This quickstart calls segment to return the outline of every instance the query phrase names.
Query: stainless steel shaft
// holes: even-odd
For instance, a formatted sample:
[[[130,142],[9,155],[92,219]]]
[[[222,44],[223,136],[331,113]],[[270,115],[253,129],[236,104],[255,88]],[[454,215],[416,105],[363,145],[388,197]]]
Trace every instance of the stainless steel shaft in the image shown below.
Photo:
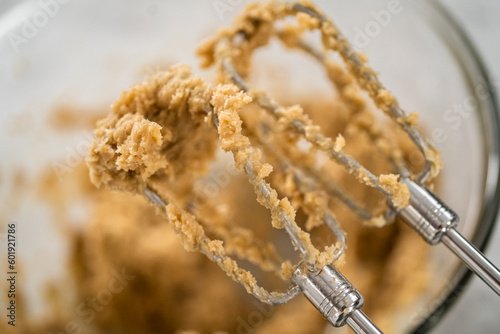
[[[359,310],[354,310],[346,320],[347,323],[355,333],[360,334],[382,333],[378,327],[365,315],[363,311]]]
[[[362,296],[350,282],[337,270],[331,265],[327,265],[323,269],[314,271],[302,272],[307,269],[300,266],[296,270],[292,278],[292,282],[298,285],[304,294],[323,316],[328,320],[330,324],[336,327],[344,326],[347,323],[357,334],[373,334],[382,333],[360,309],[364,305],[364,300]]]
[[[411,195],[409,205],[398,212],[405,222],[407,223],[421,235],[425,241],[432,245],[442,242],[455,254],[477,275],[496,293],[500,296],[500,271],[475,247],[464,238],[455,228],[458,222],[458,216],[443,203],[441,199],[428,189],[408,179],[402,181],[407,185]]]
[[[500,271],[487,259],[484,256],[475,246],[470,243],[455,229],[451,227],[442,237],[442,242],[453,252],[477,275],[498,295],[500,296]]]

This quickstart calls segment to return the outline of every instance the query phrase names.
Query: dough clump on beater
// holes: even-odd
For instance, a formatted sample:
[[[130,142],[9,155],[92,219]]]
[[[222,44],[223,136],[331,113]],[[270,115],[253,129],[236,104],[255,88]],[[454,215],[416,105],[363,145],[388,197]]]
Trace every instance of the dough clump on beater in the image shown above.
[[[230,29],[223,30],[199,49],[203,67],[216,66],[218,70],[218,84],[212,85],[193,75],[186,65],[178,65],[165,72],[155,75],[143,84],[132,86],[112,107],[111,114],[100,122],[87,160],[92,182],[97,186],[143,194],[156,194],[162,204],[164,212],[187,250],[201,252],[214,261],[231,277],[245,286],[246,290],[264,301],[286,298],[284,294],[270,293],[260,287],[251,273],[241,268],[230,256],[250,261],[265,271],[272,271],[289,279],[295,267],[280,257],[272,245],[261,241],[248,229],[232,226],[224,214],[221,203],[201,197],[195,190],[196,182],[207,174],[216,157],[217,146],[233,155],[236,167],[247,176],[257,195],[257,201],[271,212],[273,227],[286,230],[305,263],[311,268],[319,269],[332,262],[339,267],[343,264],[345,243],[335,231],[337,222],[330,210],[330,197],[337,197],[368,225],[382,226],[388,223],[383,213],[388,208],[381,196],[370,212],[343,194],[343,190],[331,184],[330,193],[320,188],[329,182],[321,178],[334,177],[335,170],[329,163],[317,169],[319,152],[327,154],[363,185],[372,187],[390,198],[395,208],[408,206],[409,193],[406,185],[399,182],[398,171],[403,164],[405,151],[377,125],[362,90],[371,96],[376,106],[409,132],[416,124],[415,114],[400,117],[396,99],[377,82],[376,75],[361,56],[351,63],[353,56],[346,41],[339,38],[336,28],[307,0],[294,5],[273,1],[265,4],[251,4]],[[283,107],[261,91],[248,87],[245,81],[249,74],[253,50],[268,44],[271,37],[277,37],[289,48],[301,48],[318,60],[324,67],[329,79],[338,92],[338,99],[349,120],[344,135],[337,133],[334,140],[324,134],[299,105]],[[390,173],[374,175],[345,152],[363,151],[349,144],[356,135],[368,137],[390,167]],[[301,36],[308,30],[320,30],[325,49],[339,51],[348,65],[340,65],[328,58],[326,52],[313,51],[303,44]],[[337,240],[320,251],[311,240],[311,230],[324,225],[333,230]],[[432,177],[436,177],[439,168],[438,154],[424,141],[423,154],[433,152],[429,167]],[[296,15],[297,25],[276,29],[274,21]],[[308,217],[304,229],[296,223],[299,208]],[[313,145],[306,153],[296,149],[303,138]],[[259,108],[260,112],[249,116],[250,108]],[[364,152],[364,160],[370,160]]]

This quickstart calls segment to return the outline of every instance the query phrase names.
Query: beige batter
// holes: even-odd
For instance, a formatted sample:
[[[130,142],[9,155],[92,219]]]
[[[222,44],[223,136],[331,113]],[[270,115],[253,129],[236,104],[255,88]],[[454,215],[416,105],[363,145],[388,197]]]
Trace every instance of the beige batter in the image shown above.
[[[327,324],[306,299],[300,296],[288,304],[273,308],[259,303],[238,284],[229,280],[215,264],[199,253],[185,251],[177,235],[161,216],[142,197],[95,188],[89,181],[87,167],[81,166],[59,180],[50,169],[40,177],[39,191],[41,200],[47,201],[53,209],[54,218],[67,226],[71,219],[67,209],[73,201],[83,199],[91,204],[90,213],[86,216],[83,230],[72,232],[69,236],[73,250],[72,260],[75,300],[69,304],[56,295],[69,295],[60,283],[51,290],[51,314],[39,324],[22,317],[23,327],[11,333],[61,333],[72,320],[80,325],[81,333],[108,333],[112,330],[124,333],[236,333],[254,329],[256,334],[290,333],[295,334],[322,333]],[[428,264],[429,247],[411,230],[401,223],[392,224],[382,228],[364,227],[352,213],[335,199],[329,204],[347,233],[349,247],[346,252],[346,262],[341,270],[363,294],[366,300],[364,311],[387,333],[392,333],[396,314],[408,306],[424,291],[428,283]],[[245,176],[235,176],[220,195],[218,199],[226,204],[217,214],[236,220],[242,227],[252,228],[259,237],[276,237],[270,225],[260,224],[256,230],[255,221],[270,222],[269,213],[255,201],[255,195]],[[298,101],[314,122],[322,122],[322,129],[327,135],[335,137],[338,130],[350,126],[346,108],[332,99],[317,97],[313,100],[305,98]],[[102,309],[89,324],[75,314],[77,307],[88,298],[97,296],[109,283],[115,270],[136,277]],[[372,154],[370,136],[358,133],[345,136],[347,149],[367,166]],[[372,190],[346,175],[338,181],[345,188],[350,188],[367,204],[377,204]],[[313,234],[322,246],[335,242],[334,237],[322,226]],[[399,138],[404,158],[408,160],[414,149],[403,136]],[[282,284],[270,275],[264,279],[264,286],[283,288]],[[387,169],[385,159],[377,159],[374,168]],[[7,333],[11,330],[2,323],[0,329]],[[422,159],[416,164],[414,168],[422,168]],[[241,243],[246,244],[246,234],[242,234]],[[298,220],[304,222],[304,216],[299,213]],[[332,108],[339,108],[337,113],[331,113]],[[74,129],[74,124],[68,124],[68,128]],[[243,116],[253,110],[247,109]],[[347,147],[354,142],[353,148]]]

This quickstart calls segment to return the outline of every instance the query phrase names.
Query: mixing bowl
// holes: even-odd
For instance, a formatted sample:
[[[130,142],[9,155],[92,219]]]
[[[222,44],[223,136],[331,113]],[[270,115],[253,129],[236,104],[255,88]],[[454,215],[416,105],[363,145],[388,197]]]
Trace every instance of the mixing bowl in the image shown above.
[[[64,261],[69,247],[67,240],[35,193],[24,185],[36,183],[41,170],[48,170],[60,176],[83,161],[91,134],[86,130],[56,132],[46,125],[54,108],[70,105],[82,110],[103,110],[129,85],[177,62],[186,62],[207,78],[213,74],[200,72],[194,52],[200,41],[230,21],[249,1],[153,1],[95,0],[81,1],[54,0],[13,2],[0,16],[0,95],[2,103],[0,143],[2,159],[1,194],[3,221],[18,223],[19,258],[22,262],[21,286],[29,301],[26,312],[33,318],[43,317],[45,305],[44,285],[67,274]],[[485,246],[497,215],[499,198],[499,119],[491,81],[473,46],[453,18],[435,1],[318,1],[317,5],[334,20],[356,48],[368,55],[371,64],[380,74],[381,81],[398,97],[404,109],[419,112],[422,128],[442,153],[444,169],[439,181],[438,194],[461,216],[459,231],[482,250]],[[436,323],[464,289],[470,274],[444,246],[440,245],[432,249],[431,265],[432,282],[421,296],[397,316],[398,332],[426,332]],[[306,86],[311,95],[328,89],[326,81],[318,80],[314,68],[300,65],[295,58],[282,60],[280,51],[271,49],[265,55],[256,55],[263,68],[287,73],[287,95],[303,94]],[[73,217],[85,217],[85,202],[67,209]],[[261,83],[269,90],[277,90],[264,75]]]

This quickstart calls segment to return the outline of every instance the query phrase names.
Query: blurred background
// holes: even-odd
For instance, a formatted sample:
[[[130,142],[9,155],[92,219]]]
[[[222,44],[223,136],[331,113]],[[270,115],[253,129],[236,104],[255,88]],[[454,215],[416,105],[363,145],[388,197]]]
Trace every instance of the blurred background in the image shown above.
[[[481,0],[476,1],[460,0],[441,0],[447,9],[459,20],[479,51],[492,77],[498,81],[500,77],[500,45],[499,41],[500,35],[500,22],[498,18],[500,14],[500,3],[495,1]],[[500,326],[500,319],[496,316],[500,310],[500,298],[492,293],[479,279],[474,277],[469,284],[469,286],[441,322],[434,330],[435,333],[498,333]],[[500,265],[500,229],[497,225],[490,240],[486,254],[497,267]],[[496,90],[497,96],[500,95],[500,88],[497,84]],[[476,311],[480,309],[485,311]]]

